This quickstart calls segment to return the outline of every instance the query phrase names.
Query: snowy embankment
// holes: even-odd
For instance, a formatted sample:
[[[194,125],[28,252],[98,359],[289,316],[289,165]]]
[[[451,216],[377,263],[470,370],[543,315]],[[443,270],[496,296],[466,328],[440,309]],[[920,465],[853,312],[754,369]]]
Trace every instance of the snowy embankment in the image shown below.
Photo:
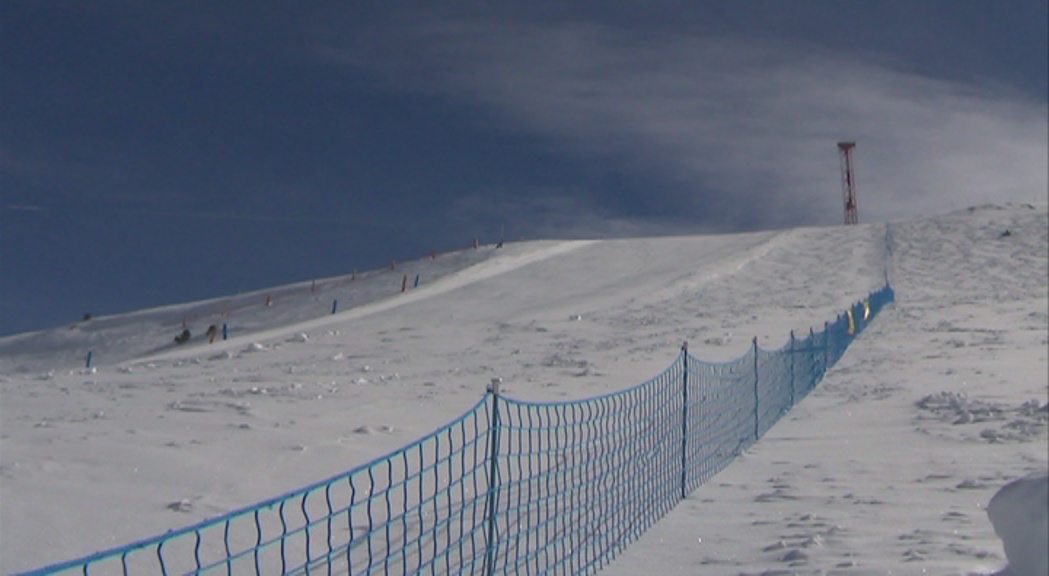
[[[1003,540],[1004,550],[1009,562],[1009,569],[1005,573],[1013,576],[1049,574],[1049,518],[1046,513],[1049,508],[1049,476],[1042,471],[1011,482],[1000,489],[991,500],[988,507],[988,514],[998,536]]]
[[[658,557],[664,574],[792,574],[821,570],[863,574],[988,574],[1005,564],[1002,547],[987,517],[987,505],[998,489],[1015,478],[1047,470],[1047,392],[1049,243],[1045,207],[982,207],[934,218],[894,224],[890,273],[898,298],[851,347],[826,380],[743,457],[689,497],[606,571],[610,574],[634,574]],[[1044,497],[1025,500],[1026,514],[1018,517],[1005,512],[1006,534],[1030,534],[1045,530],[1047,515]],[[1045,541],[1032,552],[1045,558]]]
[[[226,327],[226,334],[238,342],[269,331],[288,333],[303,323],[340,319],[334,312],[346,312],[371,304],[396,300],[409,285],[415,288],[417,281],[426,287],[468,268],[480,265],[495,253],[489,246],[476,250],[465,250],[398,265],[392,261],[390,269],[355,272],[346,276],[319,279],[203,301],[172,305],[125,314],[90,318],[52,329],[0,338],[0,374],[26,374],[85,367],[88,353],[92,353],[94,365],[111,365],[153,355],[175,354],[192,355],[199,346],[211,343],[206,333],[209,326]],[[177,345],[173,338],[188,329],[192,337],[185,344]],[[525,258],[542,251],[541,246],[532,245],[525,253]]]
[[[1015,478],[1046,470],[1047,281],[1049,253],[1045,207],[987,207],[893,225],[892,257],[887,259],[883,224],[748,234],[567,243],[527,243],[409,263],[387,270],[247,295],[106,318],[53,331],[0,339],[0,556],[4,573],[75,557],[194,522],[332,475],[422,436],[474,404],[492,378],[502,378],[504,393],[522,399],[580,398],[637,384],[668,366],[685,340],[696,357],[718,361],[742,355],[755,335],[764,348],[780,347],[790,330],[807,332],[883,282],[887,261],[899,303],[883,311],[818,388],[746,454],[694,493],[604,570],[608,573],[724,574],[844,571],[851,573],[988,573],[1006,564],[999,534],[1018,534],[1014,510],[1035,510],[1037,490],[1011,490],[985,512],[996,490]],[[230,323],[232,339],[212,344],[201,338],[182,348],[169,343],[186,318],[195,336],[220,319]],[[402,295],[399,287],[418,272],[423,281]],[[88,349],[96,353],[93,370],[82,367]],[[1030,549],[1021,540],[1014,562]],[[334,297],[341,312],[329,314]]]

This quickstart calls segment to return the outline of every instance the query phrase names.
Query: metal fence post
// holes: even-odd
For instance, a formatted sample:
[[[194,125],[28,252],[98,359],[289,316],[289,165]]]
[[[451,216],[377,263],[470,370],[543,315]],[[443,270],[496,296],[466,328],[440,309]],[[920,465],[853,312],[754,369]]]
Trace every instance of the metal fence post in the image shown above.
[[[790,360],[790,406],[793,407],[795,403],[795,340],[794,331],[791,329],[789,342],[790,348],[789,356]]]
[[[490,438],[488,455],[489,463],[489,482],[486,500],[487,518],[487,532],[485,566],[484,573],[490,576],[495,572],[494,562],[495,545],[496,511],[498,499],[498,483],[497,479],[498,467],[497,458],[499,446],[499,410],[498,403],[500,391],[499,389],[500,379],[493,379],[489,391],[492,396],[492,417],[490,429],[491,438]]]
[[[814,386],[815,381],[817,380],[816,373],[815,341],[814,330],[810,325],[809,338],[809,343],[806,349],[806,353],[808,365],[808,374],[805,381],[806,393],[808,393]]]
[[[891,223],[886,222],[885,231],[885,241],[884,264],[884,274],[885,284],[889,285],[889,270],[892,258],[892,240]]]
[[[829,322],[825,321],[824,326],[824,363],[823,374],[825,375],[829,368],[829,345],[830,337]]]
[[[683,500],[687,495],[687,480],[688,464],[687,460],[688,446],[688,383],[688,352],[687,341],[683,343],[681,350],[683,372],[682,385],[683,408],[682,429],[682,445],[681,486],[681,496]]]
[[[758,362],[758,346],[756,335],[753,339],[753,352],[754,358],[753,362],[754,376],[754,420],[755,418],[754,435],[755,441],[757,441],[759,437],[760,424],[759,415],[759,385]]]

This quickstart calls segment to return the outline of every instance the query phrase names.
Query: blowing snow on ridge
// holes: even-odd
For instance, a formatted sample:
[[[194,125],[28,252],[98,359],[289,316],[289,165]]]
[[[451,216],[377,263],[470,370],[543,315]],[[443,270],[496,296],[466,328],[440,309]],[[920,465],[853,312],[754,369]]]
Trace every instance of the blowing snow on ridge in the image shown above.
[[[718,361],[742,356],[755,337],[764,349],[780,348],[791,332],[806,333],[890,279],[897,301],[882,312],[814,391],[736,461],[690,495],[601,571],[608,574],[1044,574],[1045,556],[1049,341],[1049,238],[1046,206],[983,206],[913,221],[742,234],[575,242],[528,242],[441,255],[380,270],[122,315],[87,319],[60,328],[0,338],[0,554],[3,573],[31,569],[123,544],[227,512],[346,470],[428,434],[475,404],[493,379],[501,380],[503,393],[522,400],[570,400],[623,389],[656,375],[674,360],[683,341],[697,358]],[[211,325],[227,330],[213,342],[206,332]],[[181,346],[172,340],[185,328],[192,337]]]

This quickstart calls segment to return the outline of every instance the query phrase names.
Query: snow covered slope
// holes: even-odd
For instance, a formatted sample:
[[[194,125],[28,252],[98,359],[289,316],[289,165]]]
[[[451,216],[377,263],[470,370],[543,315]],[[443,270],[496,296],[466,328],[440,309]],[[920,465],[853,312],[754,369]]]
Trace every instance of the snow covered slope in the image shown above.
[[[492,378],[503,378],[504,394],[527,399],[579,398],[636,384],[668,366],[686,339],[694,356],[715,360],[742,356],[754,335],[766,349],[780,346],[791,330],[808,331],[891,277],[899,300],[864,333],[820,387],[743,457],[690,497],[605,570],[609,573],[722,574],[848,569],[853,573],[970,573],[1004,566],[1004,553],[984,510],[994,492],[1009,479],[1046,469],[1047,280],[1049,252],[1046,207],[990,206],[892,225],[888,245],[884,223],[733,235],[514,244],[402,264],[396,269],[283,287],[234,297],[91,320],[72,327],[0,339],[0,570],[10,572],[90,553],[236,508],[336,473],[409,442],[457,416],[476,401]],[[231,339],[211,343],[200,335],[208,325],[228,322]],[[170,342],[185,321],[196,338],[181,347]],[[86,352],[93,352],[93,369],[85,369]]]

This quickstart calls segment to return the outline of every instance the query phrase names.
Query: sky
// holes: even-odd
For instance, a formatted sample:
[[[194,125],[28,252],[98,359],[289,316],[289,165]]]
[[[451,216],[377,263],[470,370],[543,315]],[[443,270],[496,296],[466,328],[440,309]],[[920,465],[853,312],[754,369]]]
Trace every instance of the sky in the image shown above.
[[[126,545],[247,507],[259,511],[166,541],[167,573],[190,573],[195,558],[218,562],[289,530],[287,546],[270,545],[235,559],[232,573],[278,573],[354,539],[354,570],[337,553],[333,573],[366,573],[364,551],[404,550],[371,565],[375,572],[393,571],[450,546],[449,564],[480,556],[480,546],[455,551],[458,531],[481,521],[481,509],[463,505],[486,491],[483,477],[453,479],[484,458],[463,445],[486,429],[484,416],[445,428],[483,400],[493,378],[501,380],[496,564],[528,554],[540,568],[626,531],[645,529],[599,573],[606,575],[880,574],[991,575],[1047,574],[1049,448],[1049,219],[1045,206],[999,205],[892,223],[889,235],[881,223],[664,238],[519,242],[404,264],[404,272],[421,274],[421,284],[400,293],[401,269],[285,288],[268,307],[255,294],[156,308],[0,339],[0,573],[10,574]],[[781,360],[749,355],[753,343],[770,352],[836,316],[882,284],[888,271],[896,301],[880,309],[820,382],[752,445],[755,384],[764,416],[778,415],[766,399],[786,399],[789,375]],[[690,478],[741,442],[747,449],[679,502],[661,497],[680,489],[680,403],[680,350],[683,341],[696,360],[689,367]],[[91,574],[158,572],[156,547],[144,547],[90,567]],[[254,505],[333,478],[306,502]],[[210,342],[203,327],[228,321],[230,338]],[[171,341],[185,319],[193,337],[181,346]],[[387,484],[388,478],[425,469],[415,482]],[[390,527],[384,520],[407,501],[410,512]],[[325,519],[357,494],[354,512]],[[381,458],[428,436],[429,440],[387,459]],[[1036,473],[1028,488],[1010,483]],[[373,507],[359,504],[364,495],[376,495]],[[625,390],[648,380],[647,392]]]
[[[839,223],[843,218],[837,141],[855,141],[859,221],[897,219],[997,201],[1042,202],[1047,189],[1047,10],[1045,1],[726,2],[466,3],[443,9],[426,2],[327,4],[40,2],[13,0],[0,7],[0,335],[35,330],[96,316],[335,275],[499,239],[592,238],[754,230]]]

